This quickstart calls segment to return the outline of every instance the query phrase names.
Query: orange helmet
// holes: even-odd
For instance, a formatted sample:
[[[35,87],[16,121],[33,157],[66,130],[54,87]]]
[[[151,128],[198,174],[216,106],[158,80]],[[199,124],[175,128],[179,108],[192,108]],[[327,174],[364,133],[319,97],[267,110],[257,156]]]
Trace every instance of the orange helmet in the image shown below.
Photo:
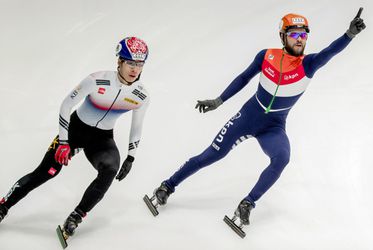
[[[292,13],[288,13],[290,14],[285,15],[281,20],[279,28],[281,33],[286,33],[289,29],[294,28],[304,28],[308,34],[310,32],[307,19],[304,16]]]

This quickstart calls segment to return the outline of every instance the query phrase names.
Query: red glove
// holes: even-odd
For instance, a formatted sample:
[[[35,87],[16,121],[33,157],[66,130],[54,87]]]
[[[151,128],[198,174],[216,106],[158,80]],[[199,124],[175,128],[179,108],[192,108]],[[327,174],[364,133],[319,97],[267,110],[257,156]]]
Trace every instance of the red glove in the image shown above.
[[[56,162],[57,162],[63,165],[67,166],[68,164],[68,162],[71,158],[71,153],[70,155],[71,150],[69,144],[60,144],[57,149],[56,153],[55,154],[55,158]]]

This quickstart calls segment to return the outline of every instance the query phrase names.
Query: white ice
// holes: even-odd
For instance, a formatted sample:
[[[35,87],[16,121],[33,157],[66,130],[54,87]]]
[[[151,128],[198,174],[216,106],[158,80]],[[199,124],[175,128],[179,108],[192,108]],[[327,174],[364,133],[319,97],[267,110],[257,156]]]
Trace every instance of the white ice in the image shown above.
[[[87,75],[95,71],[116,69],[115,46],[125,36],[134,35],[143,38],[150,46],[150,55],[141,77],[151,95],[151,105],[148,111],[141,144],[132,171],[126,179],[119,183],[115,181],[102,201],[88,216],[70,242],[69,249],[189,250],[256,249],[343,249],[354,250],[373,249],[373,153],[373,84],[372,80],[373,4],[371,0],[256,1],[244,0],[218,1],[189,0],[87,1],[80,0],[50,1],[1,0],[0,79],[0,194],[5,195],[14,182],[37,166],[57,131],[59,106],[64,97]],[[225,214],[231,215],[239,202],[252,188],[268,161],[254,138],[241,144],[224,159],[202,170],[182,183],[155,219],[142,201],[143,194],[148,194],[190,157],[200,153],[207,147],[224,123],[253,95],[258,83],[257,76],[239,93],[214,112],[200,114],[194,108],[197,99],[216,98],[233,79],[246,68],[260,49],[281,46],[278,34],[278,24],[281,17],[290,11],[308,16],[311,29],[306,52],[318,52],[344,33],[361,5],[366,9],[362,12],[367,28],[353,40],[348,47],[317,72],[307,91],[288,116],[287,127],[292,149],[291,161],[276,184],[259,200],[251,218],[252,225],[246,228],[246,239],[239,238],[222,220]],[[97,174],[81,153],[56,178],[35,190],[10,210],[8,216],[0,225],[0,250],[27,249],[61,249],[54,230],[78,203],[85,189]],[[116,125],[115,137],[124,159],[127,151],[130,117],[127,113]]]

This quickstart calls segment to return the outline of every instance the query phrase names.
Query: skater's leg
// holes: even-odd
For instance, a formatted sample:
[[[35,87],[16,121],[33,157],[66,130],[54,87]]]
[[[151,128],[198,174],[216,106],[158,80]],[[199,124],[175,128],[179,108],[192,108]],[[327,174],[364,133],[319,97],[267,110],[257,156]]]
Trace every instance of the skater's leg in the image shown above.
[[[96,179],[92,182],[86,190],[83,196],[81,201],[77,207],[79,209],[85,213],[89,212],[104,196],[106,192],[110,186],[119,168],[120,162],[120,155],[116,145],[113,139],[107,139],[96,144],[92,146],[85,148],[84,151],[88,159],[94,167],[98,172]]]
[[[167,180],[165,181],[167,186],[171,189],[173,193],[175,187],[179,185],[183,181],[190,176],[201,169],[221,159],[226,156],[229,150],[225,151],[221,150],[222,151],[217,151],[211,146],[210,146],[200,154],[191,158],[178,170]]]
[[[53,141],[39,166],[32,172],[26,175],[17,181],[12,187],[8,193],[1,201],[4,206],[9,209],[10,208],[23,198],[31,191],[47,181],[58,175],[62,167],[59,163],[56,162],[54,158],[55,152],[58,146],[58,138],[56,137]]]
[[[5,207],[0,201],[0,224],[1,222],[5,217],[6,216],[8,211],[7,207]]]
[[[250,127],[248,123],[248,117],[241,111],[229,120],[224,126],[215,138],[211,145],[204,151],[200,154],[196,156],[191,158],[177,171],[167,180],[165,181],[166,185],[171,189],[172,193],[177,185],[178,185],[184,180],[202,168],[207,166],[221,159],[226,156],[231,149],[239,143],[246,139],[250,137]]]
[[[277,181],[286,165],[288,164],[290,157],[290,146],[288,138],[284,129],[279,127],[274,127],[264,133],[259,135],[256,137],[259,143],[263,150],[270,158],[270,163],[268,167],[263,171],[258,180],[256,184],[247,197],[244,198],[255,206],[255,202]]]

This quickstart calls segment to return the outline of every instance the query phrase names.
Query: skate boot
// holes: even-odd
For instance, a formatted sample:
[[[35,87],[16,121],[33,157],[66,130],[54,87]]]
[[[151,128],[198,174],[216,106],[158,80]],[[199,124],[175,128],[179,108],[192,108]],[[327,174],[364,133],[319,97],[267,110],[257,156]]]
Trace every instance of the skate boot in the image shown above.
[[[78,224],[82,222],[82,217],[78,212],[74,211],[73,211],[65,221],[63,226],[63,230],[70,236],[73,236],[77,227],[78,227]]]
[[[62,228],[58,225],[57,229],[56,229],[58,237],[59,237],[62,247],[65,248],[68,246],[67,243],[67,239],[72,236],[74,235],[75,231],[78,226],[78,224],[82,222],[82,219],[85,215],[85,213],[79,209],[75,209],[68,217],[65,221],[63,226]]]
[[[162,182],[160,186],[154,190],[153,196],[150,199],[146,194],[143,199],[147,206],[154,216],[157,216],[159,213],[157,209],[159,205],[163,206],[164,205],[167,203],[167,200],[171,193],[173,192],[170,187],[167,186],[166,182]],[[154,203],[152,202],[155,201]]]
[[[253,206],[250,202],[246,200],[242,200],[238,206],[235,212],[235,216],[239,217],[243,225],[249,225],[250,223],[249,219],[250,213],[253,207]]]
[[[170,189],[164,181],[163,183],[162,181],[161,186],[154,190],[154,195],[156,198],[159,205],[165,205],[170,194],[172,193]]]
[[[232,219],[226,216],[225,215],[224,220],[227,224],[233,230],[242,238],[243,238],[247,235],[246,234],[243,230],[243,226],[245,225],[249,225],[250,223],[249,219],[250,213],[254,206],[253,204],[246,200],[242,200],[235,211],[233,216]],[[240,220],[239,225],[234,222],[238,219]]]
[[[1,222],[5,217],[7,214],[8,210],[7,206],[6,208],[3,204],[0,204],[0,224]]]

